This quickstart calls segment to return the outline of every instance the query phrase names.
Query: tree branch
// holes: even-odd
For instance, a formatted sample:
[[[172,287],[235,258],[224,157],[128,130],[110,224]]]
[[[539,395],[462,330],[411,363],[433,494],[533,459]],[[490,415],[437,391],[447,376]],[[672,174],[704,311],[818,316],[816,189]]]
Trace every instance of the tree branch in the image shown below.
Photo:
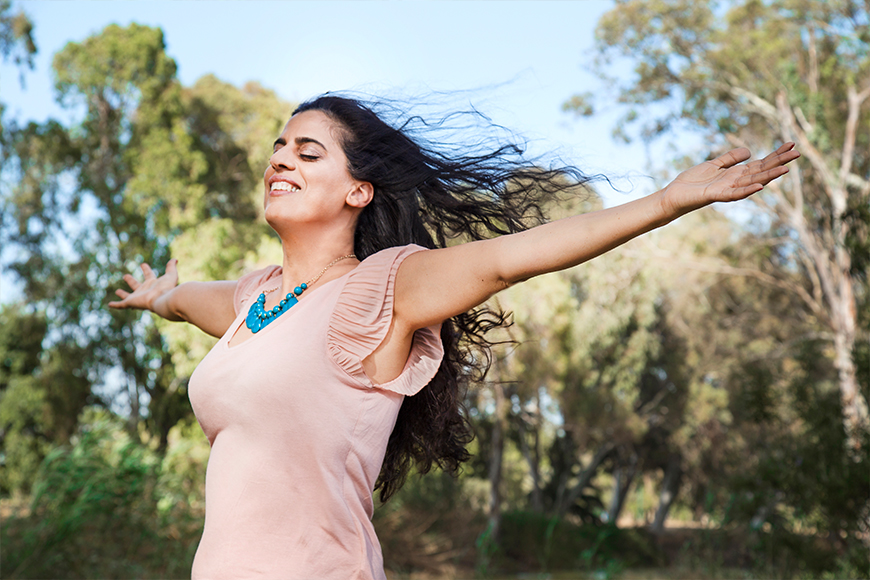
[[[860,195],[867,196],[870,192],[870,180],[865,179],[853,173],[846,176],[846,185],[851,186],[857,189]]]
[[[751,108],[775,124],[779,124],[780,120],[776,107],[758,95],[741,87],[723,83],[714,83],[714,85],[730,93],[737,98],[742,98],[746,100]]]
[[[824,157],[811,142],[804,131],[799,127],[792,110],[788,103],[784,91],[777,94],[778,122],[786,128],[798,145],[801,151],[811,163],[813,167],[819,174],[827,190],[836,189],[838,181],[826,163]]]
[[[641,252],[625,249],[623,255],[648,259],[651,254],[657,259],[670,261],[692,270],[722,274],[751,277],[769,285],[795,293],[805,302],[813,313],[825,324],[830,324],[830,320],[821,303],[816,301],[807,290],[796,284],[785,281],[754,268],[737,267],[722,263],[694,261],[676,257],[670,254],[653,250]]]
[[[579,475],[577,484],[567,493],[559,509],[559,515],[563,516],[577,500],[581,495],[584,488],[589,484],[600,465],[611,453],[616,447],[613,442],[607,442],[600,447],[588,465]]]
[[[854,153],[854,148],[861,104],[870,96],[870,85],[858,94],[854,86],[850,85],[847,89],[848,112],[845,130],[845,135],[841,157],[839,177],[840,182],[844,187],[851,170]]]

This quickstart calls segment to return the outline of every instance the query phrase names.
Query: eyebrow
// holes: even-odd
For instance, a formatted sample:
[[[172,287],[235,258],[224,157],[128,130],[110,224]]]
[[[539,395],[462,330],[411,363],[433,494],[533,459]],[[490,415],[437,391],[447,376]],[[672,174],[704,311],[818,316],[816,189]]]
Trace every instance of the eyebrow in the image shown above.
[[[300,146],[307,143],[311,143],[315,144],[319,146],[325,150],[327,149],[323,144],[315,139],[308,137],[297,137],[295,140],[296,145]],[[280,136],[273,144],[273,148],[277,145],[285,146],[287,143],[285,139]]]

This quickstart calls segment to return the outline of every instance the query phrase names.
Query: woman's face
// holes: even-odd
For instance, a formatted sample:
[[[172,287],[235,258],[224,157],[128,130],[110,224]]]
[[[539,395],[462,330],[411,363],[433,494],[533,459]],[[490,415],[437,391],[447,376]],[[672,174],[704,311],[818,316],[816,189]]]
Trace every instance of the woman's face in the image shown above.
[[[265,192],[264,204],[266,220],[278,231],[280,226],[296,223],[327,223],[354,218],[367,201],[360,205],[361,197],[371,186],[353,179],[348,170],[346,157],[337,139],[338,129],[334,121],[321,111],[312,110],[293,115],[274,145],[274,150],[264,176]]]

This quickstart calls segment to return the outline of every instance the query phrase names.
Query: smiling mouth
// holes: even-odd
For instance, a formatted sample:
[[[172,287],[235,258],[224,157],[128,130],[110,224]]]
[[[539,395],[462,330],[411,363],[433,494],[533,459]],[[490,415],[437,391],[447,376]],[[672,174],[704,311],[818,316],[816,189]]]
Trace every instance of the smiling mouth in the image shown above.
[[[296,192],[300,191],[300,188],[294,185],[287,182],[279,181],[274,181],[270,186],[270,192],[281,191],[292,192]]]

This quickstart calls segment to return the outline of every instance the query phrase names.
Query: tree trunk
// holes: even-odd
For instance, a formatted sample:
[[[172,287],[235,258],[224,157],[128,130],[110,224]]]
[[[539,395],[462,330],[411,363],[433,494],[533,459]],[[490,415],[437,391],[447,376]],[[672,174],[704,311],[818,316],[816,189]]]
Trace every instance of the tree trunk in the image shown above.
[[[668,513],[678,493],[682,478],[681,459],[679,455],[674,453],[670,455],[664,476],[659,497],[659,503],[651,529],[653,533],[661,533],[664,528],[664,523]]]
[[[853,162],[855,139],[861,105],[870,95],[870,86],[859,93],[851,86],[847,93],[848,115],[839,171],[833,171],[828,160],[814,145],[789,103],[785,92],[780,92],[775,99],[783,134],[794,138],[820,178],[821,189],[830,204],[830,227],[821,233],[816,233],[807,221],[804,210],[810,196],[804,196],[799,169],[792,172],[793,204],[780,194],[779,200],[785,220],[797,233],[801,247],[815,268],[815,276],[811,279],[816,299],[805,299],[817,315],[819,310],[824,310],[827,316],[820,317],[824,324],[825,317],[833,333],[835,353],[834,366],[837,371],[848,448],[854,452],[861,448],[860,435],[870,428],[870,414],[867,402],[858,388],[853,355],[857,324],[857,311],[854,292],[854,281],[851,275],[851,257],[847,248],[848,225],[844,219],[848,206],[849,193],[847,187]],[[814,211],[818,215],[825,215],[829,210],[822,204]],[[819,301],[824,296],[824,307]]]
[[[530,508],[533,513],[543,513],[543,502],[541,486],[539,465],[540,461],[539,446],[539,430],[535,424],[532,432],[533,442],[533,450],[530,446],[527,439],[527,433],[525,423],[521,416],[517,423],[519,431],[520,445],[520,450],[529,467],[533,487],[530,496]]]
[[[500,492],[502,473],[502,467],[504,448],[504,439],[506,430],[507,414],[509,407],[503,384],[496,383],[492,386],[495,397],[495,413],[492,434],[492,445],[489,468],[490,497],[489,508],[489,522],[490,538],[492,542],[497,542],[499,532],[501,516],[501,496]]]
[[[141,416],[140,409],[140,395],[141,395],[139,382],[134,377],[128,377],[128,393],[130,401],[130,412],[127,421],[127,430],[130,437],[136,442],[140,442],[139,429],[139,421]]]
[[[604,443],[598,450],[590,462],[579,475],[577,484],[568,492],[558,506],[557,514],[559,518],[563,518],[573,504],[575,503],[582,493],[583,489],[588,486],[603,461],[611,454],[615,447],[613,443]]]
[[[629,490],[637,469],[638,455],[633,451],[627,465],[619,464],[615,470],[614,475],[615,483],[614,485],[613,498],[607,513],[608,523],[616,524],[622,509]]]
[[[849,447],[852,451],[860,450],[861,434],[870,428],[870,415],[867,404],[858,387],[857,375],[853,357],[857,316],[851,276],[847,272],[841,275],[841,299],[834,317],[835,323],[834,345],[835,353],[834,365],[837,370],[840,394],[843,410],[843,419]]]

